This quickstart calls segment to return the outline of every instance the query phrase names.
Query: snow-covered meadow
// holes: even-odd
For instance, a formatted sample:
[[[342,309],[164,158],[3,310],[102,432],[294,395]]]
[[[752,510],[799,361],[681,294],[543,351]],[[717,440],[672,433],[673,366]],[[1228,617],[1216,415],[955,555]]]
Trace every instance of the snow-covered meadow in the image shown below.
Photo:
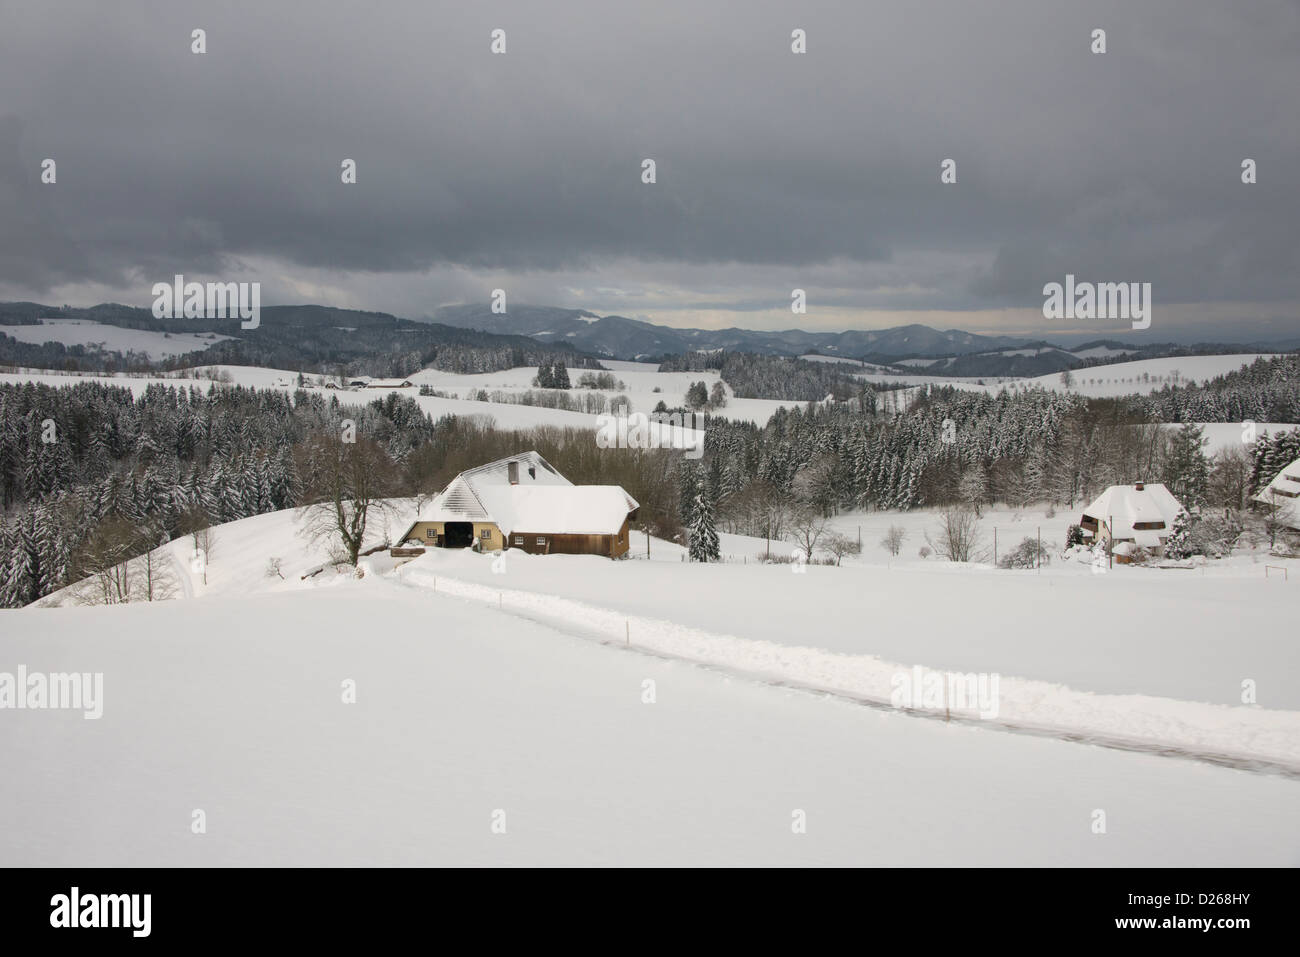
[[[1300,826],[1294,813],[1298,782],[1281,776],[926,719],[771,684],[582,634],[580,621],[561,627],[375,571],[363,578],[310,579],[256,594],[235,588],[194,601],[2,612],[4,668],[104,673],[104,717],[91,722],[69,711],[10,711],[2,724],[7,763],[24,771],[0,779],[0,860],[19,865],[661,865],[1293,865],[1300,862]],[[1109,818],[1106,834],[1092,833],[1098,808]],[[196,809],[204,814],[205,833],[192,832]],[[678,607],[664,594],[661,612]]]

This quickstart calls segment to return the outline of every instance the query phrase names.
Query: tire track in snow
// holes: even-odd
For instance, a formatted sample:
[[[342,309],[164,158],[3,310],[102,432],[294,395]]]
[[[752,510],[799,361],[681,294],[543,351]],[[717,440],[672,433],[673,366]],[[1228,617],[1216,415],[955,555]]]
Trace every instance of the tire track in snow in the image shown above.
[[[431,589],[440,595],[474,601],[573,637],[673,661],[680,661],[773,687],[830,697],[878,710],[968,726],[1043,737],[1137,753],[1190,760],[1257,773],[1275,774],[1300,781],[1300,713],[1240,708],[1140,695],[1098,695],[1030,679],[1002,677],[1001,712],[1013,711],[1010,717],[981,718],[972,709],[945,711],[894,707],[888,693],[890,676],[911,669],[864,655],[849,655],[706,632],[667,621],[627,615],[614,610],[548,594],[496,588],[407,566],[396,581],[407,588]],[[1105,727],[1130,720],[1147,723],[1167,732],[1167,736],[1122,734]],[[1067,720],[1056,724],[1034,719],[1034,709],[1054,710]],[[1255,748],[1232,747],[1244,736],[1261,740]],[[1090,717],[1104,726],[1088,725]]]

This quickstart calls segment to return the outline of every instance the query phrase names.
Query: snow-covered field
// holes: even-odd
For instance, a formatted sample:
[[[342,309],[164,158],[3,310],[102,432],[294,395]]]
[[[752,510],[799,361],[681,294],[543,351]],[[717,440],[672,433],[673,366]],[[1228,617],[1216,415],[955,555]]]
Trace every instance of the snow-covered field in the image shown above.
[[[1206,456],[1212,456],[1220,451],[1234,447],[1244,448],[1256,438],[1300,428],[1300,425],[1289,423],[1254,423],[1253,428],[1244,423],[1196,423],[1204,429],[1205,444],[1204,449]],[[1172,431],[1179,429],[1179,425],[1169,424],[1161,427],[1167,430]]]
[[[1072,370],[1070,392],[1090,397],[1109,397],[1148,393],[1175,383],[1182,385],[1205,382],[1217,376],[1240,369],[1260,358],[1273,358],[1273,354],[1243,354],[1233,355],[1194,356],[1138,360]],[[919,373],[854,373],[868,382],[943,385],[995,393],[1005,387],[1042,388],[1054,391],[1065,391],[1059,373],[1026,378],[986,376],[982,377],[949,377]],[[923,359],[899,364],[917,365]]]
[[[710,390],[720,379],[718,371],[660,373],[656,364],[606,360],[601,363],[627,388],[614,390],[570,389],[570,394],[580,399],[584,394],[599,393],[611,400],[621,396],[627,398],[634,412],[650,413],[661,400],[670,408],[684,406],[686,392],[692,384],[703,381]],[[534,388],[531,384],[538,371],[535,367],[520,367],[492,373],[465,375],[427,368],[408,378],[417,385],[427,384],[436,390],[465,398],[479,390],[517,395]],[[748,421],[762,426],[780,407],[802,404],[762,399],[737,399],[729,386],[724,383],[728,403],[714,415],[736,421]],[[574,386],[584,370],[571,369],[568,375]]]
[[[373,576],[262,594],[100,609],[0,611],[5,637],[0,668],[104,673],[104,717],[90,722],[73,712],[10,711],[0,726],[9,773],[0,777],[0,860],[16,865],[683,865],[1293,865],[1300,862],[1296,780],[912,717],[770,685],[576,636],[475,602]],[[1109,818],[1105,835],[1091,832],[1098,808]],[[195,809],[205,814],[206,834],[191,833]],[[356,703],[342,703],[350,680]],[[807,833],[791,828],[801,814]]]
[[[38,325],[0,325],[0,332],[24,343],[37,344],[56,342],[66,345],[99,346],[107,351],[124,353],[131,351],[147,355],[155,360],[171,355],[179,355],[205,349],[215,343],[232,337],[217,334],[163,333],[119,327],[87,320],[45,319]]]
[[[842,530],[862,529],[866,554],[839,567],[756,564],[763,540],[723,535],[728,564],[684,564],[679,546],[652,539],[649,560],[432,551],[397,568],[384,551],[362,561],[363,578],[319,569],[326,553],[303,539],[294,512],[278,512],[217,527],[204,585],[186,538],[168,544],[181,600],[93,609],[73,604],[0,612],[0,670],[104,672],[104,717],[94,722],[68,712],[5,711],[0,731],[13,773],[0,778],[0,859],[19,864],[1000,864],[1175,865],[1300,864],[1300,694],[1291,686],[1300,656],[1288,630],[1297,584],[1268,577],[1247,557],[1189,571],[1118,568],[1099,575],[1080,563],[1054,563],[1037,574],[958,566],[916,556],[930,513],[843,515]],[[958,708],[951,724],[889,708],[893,677],[916,667],[1000,675],[999,713],[986,721]],[[990,512],[1008,544],[1042,523],[1044,540],[1060,536],[1071,516]],[[908,524],[904,554],[895,559],[873,544],[886,526]],[[373,526],[372,541],[401,534],[407,514]],[[1258,682],[1258,707],[1239,704],[1244,679]],[[1089,829],[1096,808],[1113,821],[1104,836]],[[207,814],[207,834],[189,832],[194,808]],[[791,833],[794,812],[807,814],[807,834]],[[506,834],[491,831],[496,811],[506,812]],[[356,704],[340,700],[347,680],[355,682]],[[633,535],[633,555],[644,556],[646,538]]]

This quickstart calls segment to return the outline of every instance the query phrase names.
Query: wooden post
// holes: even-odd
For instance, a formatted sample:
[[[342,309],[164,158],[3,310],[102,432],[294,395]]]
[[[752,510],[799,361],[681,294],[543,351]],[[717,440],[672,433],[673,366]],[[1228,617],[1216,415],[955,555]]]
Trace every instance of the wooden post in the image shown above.
[[[997,560],[998,545],[997,536],[997,530],[994,526],[993,533],[994,540],[993,545],[994,566],[996,567],[998,563]]]
[[[1041,571],[1041,526],[1037,526],[1037,539],[1036,562],[1036,569]]]

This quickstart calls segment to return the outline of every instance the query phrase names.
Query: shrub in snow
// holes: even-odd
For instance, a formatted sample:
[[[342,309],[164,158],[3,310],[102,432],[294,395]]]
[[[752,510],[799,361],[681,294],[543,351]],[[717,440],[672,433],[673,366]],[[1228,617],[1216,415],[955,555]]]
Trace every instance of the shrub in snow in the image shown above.
[[[1049,505],[1045,512],[1045,517],[1050,519],[1055,517],[1056,511],[1054,505]]]
[[[1026,537],[1011,552],[999,560],[998,564],[1000,568],[1009,569],[1032,568],[1051,563],[1047,546],[1041,546],[1035,537]]]
[[[1067,549],[1077,545],[1083,544],[1083,530],[1079,524],[1071,524],[1067,529],[1065,545]]]
[[[1272,546],[1270,550],[1270,555],[1274,557],[1285,558],[1300,557],[1300,551],[1297,551],[1294,545],[1282,540],[1278,540]]]
[[[918,555],[923,559],[927,559],[931,553],[931,549],[927,546],[924,545],[919,548]]]
[[[1222,516],[1205,513],[1193,520],[1188,535],[1191,554],[1205,555],[1214,558],[1222,558],[1230,554],[1242,535],[1242,527],[1240,519],[1226,511]]]
[[[861,544],[855,539],[837,532],[831,532],[825,539],[822,546],[834,559],[834,563],[837,567],[845,555],[856,555],[861,553]]]
[[[891,525],[880,541],[880,546],[888,551],[895,556],[900,555],[901,547],[906,535],[906,530],[901,526],[895,525]]]

